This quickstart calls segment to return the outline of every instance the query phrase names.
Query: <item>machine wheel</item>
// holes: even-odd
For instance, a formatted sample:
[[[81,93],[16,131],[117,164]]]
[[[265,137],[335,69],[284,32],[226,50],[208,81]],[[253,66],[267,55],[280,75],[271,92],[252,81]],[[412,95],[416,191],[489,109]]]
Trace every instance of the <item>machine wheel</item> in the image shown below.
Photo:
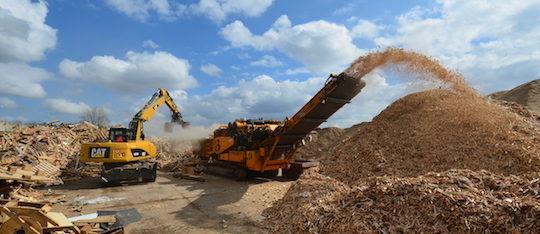
[[[291,164],[289,168],[285,169],[282,170],[282,174],[284,178],[286,178],[290,180],[296,180],[302,175],[303,171],[303,169],[301,165],[300,166],[292,164]]]
[[[149,174],[148,173],[147,177],[142,180],[145,182],[155,182],[157,177],[157,165],[158,164],[154,163]]]
[[[279,169],[277,170],[268,170],[263,172],[255,171],[250,171],[250,176],[255,177],[260,177],[269,178],[271,179],[277,177],[277,176],[279,173]]]
[[[279,172],[279,169],[275,170],[272,170],[266,171],[262,173],[263,175],[263,177],[273,178],[278,176]]]

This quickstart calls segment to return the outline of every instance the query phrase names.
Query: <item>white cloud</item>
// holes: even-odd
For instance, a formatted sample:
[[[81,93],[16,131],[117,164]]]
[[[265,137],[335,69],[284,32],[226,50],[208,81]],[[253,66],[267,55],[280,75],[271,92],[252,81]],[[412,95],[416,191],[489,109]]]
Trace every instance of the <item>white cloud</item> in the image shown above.
[[[2,82],[2,87],[0,87],[0,94],[13,95],[34,98],[40,98],[45,97],[46,93],[40,82],[52,78],[52,74],[40,68],[32,67],[26,64],[20,63],[0,63],[0,79]]]
[[[66,114],[77,115],[79,116],[91,108],[90,106],[83,102],[73,102],[65,99],[57,98],[53,98],[51,99],[46,99],[44,103],[45,107],[50,110],[60,113]]]
[[[126,60],[118,59],[111,56],[94,56],[89,61],[83,62],[77,62],[66,59],[59,64],[59,69],[61,74],[67,77],[74,78],[79,78],[86,81],[96,83],[118,91],[127,92],[140,91],[162,87],[170,89],[182,89],[195,87],[198,83],[189,73],[191,67],[188,61],[183,59],[178,58],[171,54],[161,51],[157,51],[153,53],[139,53],[130,51],[126,53]]]
[[[0,109],[13,109],[17,107],[17,104],[12,100],[8,98],[0,97]]]
[[[47,5],[44,1],[34,2],[27,0],[2,0],[0,3],[0,62],[25,62],[41,60],[45,57],[45,51],[54,47],[56,43],[56,30],[45,24],[45,19],[48,10]]]
[[[142,22],[148,21],[152,14],[156,14],[160,19],[170,21],[176,20],[186,13],[190,13],[204,16],[217,23],[222,22],[227,19],[228,15],[233,14],[239,14],[248,17],[255,17],[259,16],[267,10],[272,4],[274,0],[261,0],[257,1],[245,0],[201,0],[197,3],[188,5],[176,0],[106,0],[109,6],[122,13]]]
[[[495,0],[491,1],[439,0],[437,6],[433,8],[425,8],[417,7],[398,17],[398,27],[396,35],[377,38],[376,43],[380,46],[399,46],[423,52],[435,57],[454,69],[458,69],[467,76],[473,85],[483,91],[488,92],[511,88],[519,84],[540,77],[540,49],[537,44],[540,39],[540,2],[535,0],[515,1]]]
[[[379,26],[369,21],[365,20],[359,20],[357,24],[351,30],[351,36],[354,38],[373,38],[377,37],[380,29],[382,29],[382,26]]]
[[[107,4],[116,10],[142,22],[146,22],[152,13],[157,14],[159,18],[163,20],[172,21],[177,19],[184,14],[187,7],[186,6],[175,1],[163,0],[105,0]]]
[[[303,67],[299,68],[291,69],[287,69],[285,73],[287,75],[306,74],[310,72],[307,68]]]
[[[222,70],[220,68],[213,64],[207,64],[200,67],[200,70],[204,73],[211,76],[220,76],[222,72]]]
[[[159,45],[154,42],[155,41],[149,40],[147,40],[143,42],[143,48],[150,48],[155,49],[159,48]]]
[[[188,7],[191,13],[203,15],[212,20],[216,22],[223,22],[229,14],[237,13],[235,14],[241,14],[248,17],[255,17],[259,16],[267,10],[272,4],[274,0],[260,0],[256,1],[248,0],[200,0],[197,4],[193,4]]]
[[[276,67],[283,66],[283,63],[279,60],[272,56],[268,55],[264,55],[260,60],[254,61],[249,64],[253,66],[270,67]]]
[[[302,81],[293,81],[287,80],[281,81],[277,81],[267,75],[262,75],[250,80],[241,80],[234,86],[223,86],[213,90],[210,94],[189,96],[188,93],[182,90],[176,90],[170,92],[175,101],[183,110],[182,112],[186,120],[201,125],[209,125],[215,123],[223,124],[238,118],[256,118],[263,117],[266,119],[277,119],[282,120],[287,116],[291,116],[321,88],[326,78],[313,78]]]
[[[338,72],[336,70],[351,62],[364,52],[353,44],[349,31],[346,27],[322,20],[309,22],[307,23],[293,26],[286,15],[282,15],[275,22],[272,27],[262,35],[255,35],[239,21],[234,22],[225,26],[220,32],[223,37],[230,42],[233,47],[251,47],[257,50],[277,50],[303,63],[311,70],[318,73]]]
[[[41,82],[52,77],[52,75],[43,69],[30,66],[26,63],[43,59],[47,50],[54,48],[56,41],[56,30],[45,24],[45,19],[48,11],[46,2],[43,1],[33,2],[29,0],[2,0],[0,3],[0,79],[2,82],[2,87],[0,87],[0,94],[4,94],[35,98],[40,98],[46,95]]]

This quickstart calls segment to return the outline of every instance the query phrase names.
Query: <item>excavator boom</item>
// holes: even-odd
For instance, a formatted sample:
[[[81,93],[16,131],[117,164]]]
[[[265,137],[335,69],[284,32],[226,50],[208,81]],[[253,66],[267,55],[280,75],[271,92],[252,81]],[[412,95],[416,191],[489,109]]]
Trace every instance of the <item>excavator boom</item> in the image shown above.
[[[168,91],[162,88],[160,88],[151,98],[143,108],[137,112],[129,124],[129,128],[135,130],[136,134],[136,139],[141,139],[142,129],[142,123],[151,119],[163,104],[167,105],[171,111],[171,123],[176,123],[182,125],[183,128],[189,126],[189,123],[184,121],[181,114],[178,106],[174,102]]]

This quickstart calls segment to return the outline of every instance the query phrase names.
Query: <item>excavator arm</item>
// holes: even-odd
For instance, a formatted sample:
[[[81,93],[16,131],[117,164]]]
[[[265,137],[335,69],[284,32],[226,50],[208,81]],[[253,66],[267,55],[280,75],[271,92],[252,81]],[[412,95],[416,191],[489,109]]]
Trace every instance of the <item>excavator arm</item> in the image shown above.
[[[163,104],[167,105],[171,111],[171,122],[182,125],[183,128],[189,126],[189,123],[184,121],[182,118],[179,107],[175,104],[172,98],[169,94],[167,90],[160,88],[158,92],[156,92],[144,107],[134,116],[129,125],[129,128],[134,130],[136,134],[136,139],[140,141],[142,134],[142,126],[143,122],[150,120]]]

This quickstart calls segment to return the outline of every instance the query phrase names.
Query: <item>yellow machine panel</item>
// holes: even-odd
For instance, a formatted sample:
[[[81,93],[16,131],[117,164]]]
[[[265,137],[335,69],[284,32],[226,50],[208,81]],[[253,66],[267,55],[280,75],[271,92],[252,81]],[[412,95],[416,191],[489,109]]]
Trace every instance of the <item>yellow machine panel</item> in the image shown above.
[[[80,160],[83,162],[94,162],[113,163],[128,162],[149,159],[156,156],[156,147],[151,142],[145,141],[128,141],[127,143],[121,142],[104,142],[89,144],[83,144],[81,147],[81,156]]]

